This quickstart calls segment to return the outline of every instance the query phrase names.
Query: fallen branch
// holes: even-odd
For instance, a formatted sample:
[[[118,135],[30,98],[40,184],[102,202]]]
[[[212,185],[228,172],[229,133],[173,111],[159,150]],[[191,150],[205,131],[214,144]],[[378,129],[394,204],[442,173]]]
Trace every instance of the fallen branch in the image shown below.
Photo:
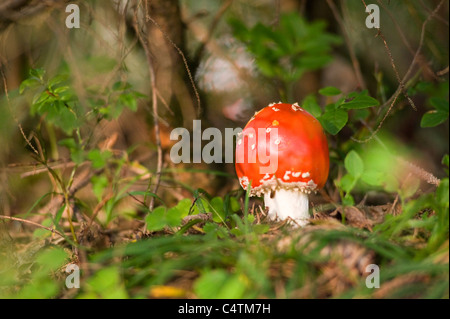
[[[0,219],[5,219],[10,220],[17,221],[35,226],[40,228],[45,229],[62,237],[63,238],[67,237],[66,236],[60,232],[56,230],[42,225],[35,222],[19,218],[10,216],[0,215]]]

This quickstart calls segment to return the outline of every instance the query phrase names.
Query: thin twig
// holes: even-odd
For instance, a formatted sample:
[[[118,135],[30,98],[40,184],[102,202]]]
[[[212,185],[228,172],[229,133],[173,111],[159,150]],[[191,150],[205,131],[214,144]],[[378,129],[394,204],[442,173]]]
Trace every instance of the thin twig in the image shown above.
[[[233,0],[229,0],[225,2],[224,2],[214,17],[212,22],[209,28],[209,32],[208,33],[205,37],[203,41],[201,41],[201,43],[194,56],[194,61],[198,62],[200,59],[208,42],[210,41],[214,32],[217,27],[220,20],[223,15],[230,6],[232,4]]]
[[[152,94],[152,105],[153,117],[154,131],[157,149],[157,160],[156,177],[156,181],[152,192],[156,194],[158,190],[160,182],[163,162],[163,158],[161,142],[160,131],[157,111],[158,105],[157,92],[156,81],[156,77],[154,69],[152,56],[147,43],[144,39],[138,26],[137,13],[138,8],[140,7],[141,1],[139,3],[135,10],[134,15],[133,26],[140,42],[143,48],[147,58],[148,69],[150,77],[151,86]],[[149,206],[149,210],[152,211],[154,207],[155,198],[151,197]],[[146,224],[145,226],[144,232],[146,232]]]
[[[27,144],[33,151],[35,154],[39,156],[39,154],[35,147],[31,144],[30,140],[27,138],[25,133],[15,114],[12,109],[10,102],[7,86],[7,82],[2,68],[0,64],[0,70],[2,77],[5,95],[7,102],[8,108],[21,133]]]
[[[401,79],[398,71],[391,51],[388,45],[385,37],[381,30],[381,28],[378,28],[378,31],[376,36],[379,36],[382,40],[384,44],[385,48],[390,60],[391,65],[394,71],[395,75],[400,87],[401,91],[406,99],[407,99],[412,108],[417,112],[417,108],[412,100],[406,91],[404,83],[402,79]],[[363,3],[365,8],[367,9],[367,4],[366,6],[365,0],[361,0]],[[370,17],[370,13],[369,11],[369,15]]]
[[[414,51],[401,28],[397,21],[397,20],[394,16],[391,11],[387,8],[382,0],[377,0],[378,3],[389,16],[402,40],[402,41],[410,53],[414,56],[415,52]]]
[[[422,26],[419,44],[412,61],[408,69],[401,82],[402,83],[406,83],[417,61],[419,55],[423,46],[425,34],[425,29],[427,24],[434,16],[437,13],[444,2],[444,0],[442,0],[431,13],[423,23]],[[400,84],[399,86],[392,96],[379,108],[381,109],[388,105],[389,105],[389,108],[381,121],[378,125],[376,129],[374,130],[370,136],[362,140],[351,137],[352,140],[359,143],[365,143],[371,140],[378,132],[381,128],[384,122],[390,113],[399,95],[402,91]]]
[[[367,89],[361,72],[360,65],[355,52],[352,46],[348,33],[346,32],[345,25],[334,2],[331,0],[327,0],[327,3],[340,27],[346,43],[352,63],[358,84],[361,89]]]
[[[436,15],[436,19],[443,23],[444,24],[448,27],[449,27],[449,22],[440,16],[438,15]],[[422,7],[429,13],[431,13],[431,10],[424,4],[422,0],[419,1]]]
[[[35,222],[19,218],[10,216],[0,215],[0,219],[5,219],[22,222],[25,223],[41,228],[45,229],[62,237],[62,238],[66,238],[66,236],[60,232],[56,230],[42,225]]]
[[[202,114],[202,109],[200,100],[200,96],[197,89],[191,72],[186,58],[183,52],[164,31],[157,21],[156,21],[148,14],[147,10],[145,15],[147,23],[149,21],[153,23],[160,31],[164,37],[174,48],[178,53],[182,59],[192,87],[197,101],[197,117],[200,118]],[[143,0],[140,0],[139,3],[142,1]],[[146,0],[146,4],[147,4],[147,0]]]

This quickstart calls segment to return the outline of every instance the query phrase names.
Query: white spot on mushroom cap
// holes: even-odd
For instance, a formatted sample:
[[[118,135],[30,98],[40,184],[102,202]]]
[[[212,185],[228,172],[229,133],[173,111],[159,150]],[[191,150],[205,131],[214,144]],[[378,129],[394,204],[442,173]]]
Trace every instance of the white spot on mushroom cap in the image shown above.
[[[245,189],[248,187],[249,181],[248,177],[247,176],[243,176],[239,178],[239,182],[241,186]]]
[[[289,174],[291,174],[291,171],[286,171],[284,176],[283,179],[285,180],[289,180],[290,179]]]
[[[260,183],[262,184],[267,181],[274,178],[274,176],[271,177],[267,172],[264,177],[261,179],[260,178]]]
[[[301,174],[301,172],[293,172],[292,175],[294,177],[299,177]]]
[[[279,111],[281,110],[275,107],[272,107],[272,110],[276,112]]]
[[[294,111],[302,111],[302,109],[297,102],[296,102],[291,105],[291,106]]]
[[[302,174],[302,178],[305,178],[310,177],[310,173],[308,172],[306,172]]]

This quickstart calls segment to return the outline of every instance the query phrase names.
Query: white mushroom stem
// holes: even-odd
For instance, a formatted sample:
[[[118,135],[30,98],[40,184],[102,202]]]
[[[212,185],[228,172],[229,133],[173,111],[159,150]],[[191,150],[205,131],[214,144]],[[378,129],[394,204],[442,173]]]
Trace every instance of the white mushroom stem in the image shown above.
[[[268,209],[268,218],[275,220],[284,220],[287,218],[291,219],[293,225],[302,227],[308,224],[310,216],[308,211],[309,207],[308,194],[302,192],[297,190],[289,189],[279,189],[272,193],[275,195],[271,198],[270,192],[264,194],[264,199],[265,205]]]

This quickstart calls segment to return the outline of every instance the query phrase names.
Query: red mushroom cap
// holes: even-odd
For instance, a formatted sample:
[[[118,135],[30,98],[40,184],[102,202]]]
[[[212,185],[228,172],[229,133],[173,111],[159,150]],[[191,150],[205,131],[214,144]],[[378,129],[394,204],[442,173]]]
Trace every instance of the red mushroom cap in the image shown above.
[[[235,167],[241,185],[245,190],[251,180],[251,190],[250,195],[257,195],[281,188],[296,189],[303,192],[308,193],[324,186],[328,176],[329,168],[329,158],[328,143],[320,122],[297,104],[286,104],[281,102],[277,104],[273,103],[256,113],[247,124],[238,139],[236,149],[236,162]],[[277,168],[270,173],[261,173],[261,167],[268,167],[267,158],[264,163],[258,153],[267,150],[267,156],[271,152],[277,152]],[[276,131],[275,138],[270,139],[268,135]],[[266,133],[265,140],[257,135]]]

